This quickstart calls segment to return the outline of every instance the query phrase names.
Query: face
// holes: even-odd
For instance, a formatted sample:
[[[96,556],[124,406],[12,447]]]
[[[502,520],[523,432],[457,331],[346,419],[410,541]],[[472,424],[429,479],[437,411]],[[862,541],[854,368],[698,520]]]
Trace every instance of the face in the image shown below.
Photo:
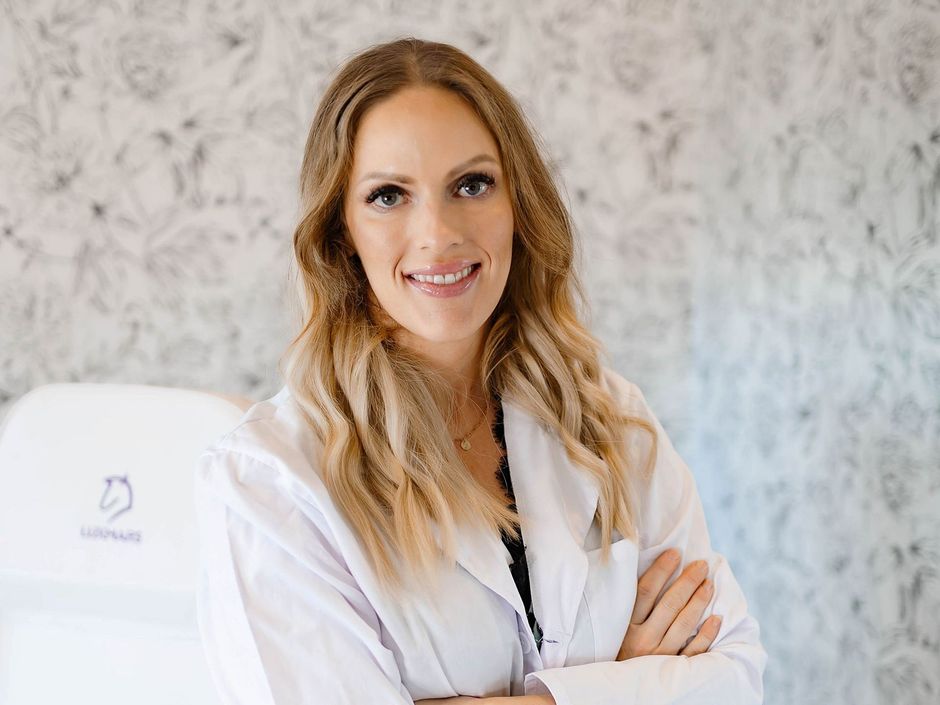
[[[460,97],[441,88],[406,88],[369,109],[360,122],[354,145],[353,164],[345,195],[344,216],[350,240],[360,258],[371,288],[381,306],[402,327],[400,340],[417,345],[472,344],[481,338],[485,325],[503,293],[510,267],[513,233],[512,209],[495,141],[481,120]]]

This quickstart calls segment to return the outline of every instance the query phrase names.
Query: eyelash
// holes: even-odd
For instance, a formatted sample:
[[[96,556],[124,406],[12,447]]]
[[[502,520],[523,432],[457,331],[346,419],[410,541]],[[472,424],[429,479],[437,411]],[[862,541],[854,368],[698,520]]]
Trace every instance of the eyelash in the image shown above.
[[[475,172],[463,176],[457,183],[456,187],[458,191],[469,183],[476,183],[480,182],[486,184],[487,190],[482,193],[475,196],[470,196],[471,199],[480,198],[486,195],[495,184],[495,179],[493,175],[483,172]],[[380,196],[390,193],[402,193],[401,187],[390,185],[385,185],[376,189],[369,194],[366,199],[367,203],[371,204]],[[380,206],[381,209],[388,210],[395,206],[384,207]]]

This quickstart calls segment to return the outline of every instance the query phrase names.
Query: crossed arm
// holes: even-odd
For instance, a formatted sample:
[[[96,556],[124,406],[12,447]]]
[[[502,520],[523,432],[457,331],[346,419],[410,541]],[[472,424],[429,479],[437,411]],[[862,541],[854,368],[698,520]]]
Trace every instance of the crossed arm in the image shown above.
[[[681,562],[681,556],[677,550],[670,549],[663,552],[638,581],[637,596],[630,624],[617,657],[619,661],[646,655],[694,656],[705,652],[717,636],[721,622],[720,615],[711,615],[697,631],[697,625],[711,598],[714,588],[707,576],[707,565],[703,560],[689,563],[672,585],[665,589],[668,582]],[[441,699],[426,699],[415,701],[415,705],[557,705],[551,694],[534,694],[521,696],[481,698],[463,696]]]

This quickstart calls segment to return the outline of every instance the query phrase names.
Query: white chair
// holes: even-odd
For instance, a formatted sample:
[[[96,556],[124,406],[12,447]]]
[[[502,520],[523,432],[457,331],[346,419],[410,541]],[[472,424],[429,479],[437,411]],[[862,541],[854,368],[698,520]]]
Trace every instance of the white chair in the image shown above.
[[[0,705],[177,705],[218,703],[203,655],[195,619],[194,587],[198,561],[192,493],[194,464],[203,449],[237,424],[252,401],[199,391],[138,385],[102,384],[54,384],[36,388],[14,403],[0,427]]]

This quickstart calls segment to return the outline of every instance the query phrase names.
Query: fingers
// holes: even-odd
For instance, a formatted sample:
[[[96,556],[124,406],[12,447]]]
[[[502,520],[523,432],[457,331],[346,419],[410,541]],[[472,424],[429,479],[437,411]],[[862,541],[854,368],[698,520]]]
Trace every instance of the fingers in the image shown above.
[[[713,615],[704,622],[698,633],[680,653],[680,655],[689,656],[699,655],[706,652],[716,638],[719,631],[722,619],[717,615]]]
[[[641,624],[649,617],[663,588],[678,566],[681,558],[679,551],[675,549],[669,549],[661,554],[641,577],[638,582],[636,600],[631,620],[631,624]]]
[[[644,655],[657,654],[690,656],[706,652],[717,637],[722,618],[715,615],[706,619],[696,634],[696,627],[714,595],[714,585],[707,579],[709,570],[708,561],[701,560],[690,563],[660,597],[660,594],[681,562],[681,554],[675,549],[669,549],[658,557],[637,582],[637,594],[630,626],[627,631],[617,657],[618,661]]]
[[[672,655],[679,652],[693,634],[696,626],[704,613],[713,593],[713,587],[711,581],[705,580],[695,591],[685,606],[678,614],[663,638],[657,651],[658,653]]]
[[[647,619],[645,624],[652,633],[664,636],[679,614],[687,605],[695,592],[706,578],[708,571],[707,561],[699,560],[688,565],[655,606]],[[682,644],[691,632],[690,628],[679,642],[676,648]]]

